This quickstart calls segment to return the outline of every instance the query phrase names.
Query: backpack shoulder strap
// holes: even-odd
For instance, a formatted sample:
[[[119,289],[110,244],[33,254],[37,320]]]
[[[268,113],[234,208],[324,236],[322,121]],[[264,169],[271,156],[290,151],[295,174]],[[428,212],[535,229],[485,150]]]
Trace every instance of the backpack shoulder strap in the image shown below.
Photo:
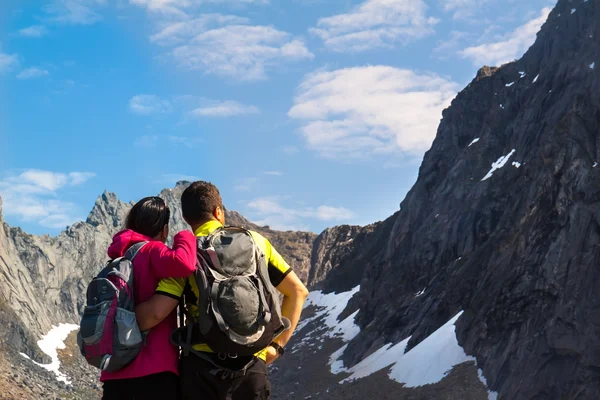
[[[124,257],[130,261],[134,261],[133,260],[141,249],[143,247],[149,242],[147,241],[143,242],[139,242],[130,247],[125,254]]]

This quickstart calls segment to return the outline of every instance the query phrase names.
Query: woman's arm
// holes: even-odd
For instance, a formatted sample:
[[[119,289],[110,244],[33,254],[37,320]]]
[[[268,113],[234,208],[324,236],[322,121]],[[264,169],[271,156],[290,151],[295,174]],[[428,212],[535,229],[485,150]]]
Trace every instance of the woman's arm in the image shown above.
[[[175,235],[172,249],[165,245],[157,246],[153,248],[150,254],[150,263],[157,278],[183,278],[189,276],[195,271],[196,265],[196,252],[197,244],[195,235],[189,231],[182,231]]]

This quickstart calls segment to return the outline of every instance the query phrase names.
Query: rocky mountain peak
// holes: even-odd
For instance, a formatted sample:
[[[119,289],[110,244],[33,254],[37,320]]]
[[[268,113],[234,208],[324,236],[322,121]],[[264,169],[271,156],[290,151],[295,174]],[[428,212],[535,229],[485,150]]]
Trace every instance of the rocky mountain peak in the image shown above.
[[[132,204],[125,203],[118,199],[115,193],[105,191],[102,195],[98,197],[92,210],[88,216],[86,222],[90,225],[97,227],[102,225],[113,229],[121,227]]]
[[[482,79],[485,78],[490,77],[500,68],[496,67],[484,66],[478,70],[475,80],[477,81]]]

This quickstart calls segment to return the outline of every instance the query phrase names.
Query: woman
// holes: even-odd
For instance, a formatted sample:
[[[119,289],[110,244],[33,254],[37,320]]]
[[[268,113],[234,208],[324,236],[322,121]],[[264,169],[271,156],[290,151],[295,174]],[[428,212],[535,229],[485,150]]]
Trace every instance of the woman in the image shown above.
[[[191,231],[181,231],[175,236],[172,250],[165,243],[168,236],[170,211],[163,199],[159,197],[146,197],[133,206],[126,219],[126,229],[119,232],[113,237],[113,241],[108,250],[109,258],[123,257],[129,247],[139,242],[148,241],[133,260],[135,305],[151,299],[160,279],[169,277],[178,278],[188,277],[195,269],[196,261],[196,239]],[[123,369],[115,372],[102,371],[100,379],[103,383],[103,400],[120,400],[149,399],[172,400],[177,399],[179,390],[178,367],[178,349],[170,343],[169,337],[172,331],[177,328],[176,310],[148,332],[145,345],[134,361]]]

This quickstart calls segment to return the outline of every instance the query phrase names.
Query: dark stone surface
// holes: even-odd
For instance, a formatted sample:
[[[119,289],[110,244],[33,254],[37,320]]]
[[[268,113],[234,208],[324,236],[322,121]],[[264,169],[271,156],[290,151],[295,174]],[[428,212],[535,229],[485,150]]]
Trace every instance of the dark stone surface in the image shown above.
[[[369,263],[354,266],[362,272],[361,289],[348,308],[360,309],[355,322],[363,328],[344,353],[346,364],[353,365],[368,355],[374,342],[388,341],[397,342],[411,335],[409,350],[463,309],[465,313],[457,322],[457,337],[467,353],[475,356],[492,390],[499,391],[499,399],[600,399],[600,298],[596,293],[600,278],[600,168],[593,167],[600,157],[600,65],[591,70],[590,63],[600,61],[600,1],[560,0],[541,30],[536,41],[522,59],[498,68],[484,67],[445,111],[435,140],[420,169],[418,181],[401,204],[401,210],[374,230],[372,237],[382,236]],[[494,162],[516,149],[506,165],[482,182]],[[338,284],[333,272],[323,286]],[[425,294],[416,298],[414,294],[425,288]],[[519,169],[512,165],[514,160],[522,164]],[[481,140],[469,147],[475,137]]]

